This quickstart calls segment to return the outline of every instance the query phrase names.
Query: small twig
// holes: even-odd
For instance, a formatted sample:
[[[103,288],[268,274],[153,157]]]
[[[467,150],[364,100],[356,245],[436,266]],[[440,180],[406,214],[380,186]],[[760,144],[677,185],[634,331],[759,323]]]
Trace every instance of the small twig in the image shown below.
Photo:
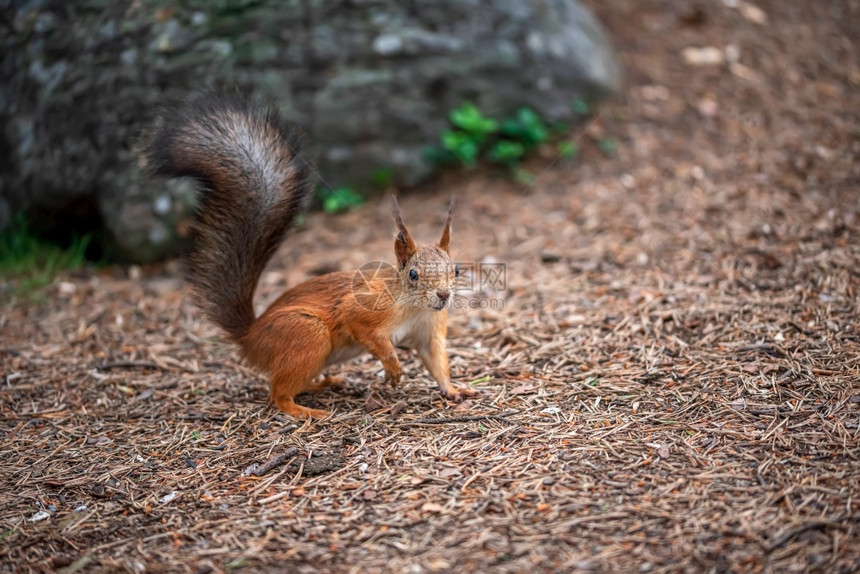
[[[96,366],[96,370],[103,371],[117,369],[139,368],[166,371],[170,368],[156,363],[148,361],[124,361],[122,362],[106,363]]]
[[[244,476],[253,476],[257,477],[262,476],[282,464],[287,460],[294,457],[298,453],[298,449],[295,447],[290,447],[287,450],[280,454],[275,456],[262,464],[254,464],[247,468],[242,474]]]
[[[420,419],[413,421],[405,422],[400,426],[414,426],[421,425],[444,424],[458,423],[480,421],[498,420],[510,424],[518,424],[506,418],[506,417],[517,413],[517,411],[511,411],[496,415],[489,414],[483,415],[475,415],[447,418]]]
[[[736,349],[736,352],[740,353],[751,352],[760,352],[773,357],[780,358],[784,357],[785,353],[774,345],[768,344],[758,344],[743,346]]]
[[[783,545],[793,538],[807,531],[819,528],[828,527],[838,527],[842,526],[841,521],[845,519],[845,515],[840,515],[831,520],[814,520],[806,523],[794,528],[790,529],[782,534],[767,546],[767,551],[771,552]]]
[[[87,568],[95,559],[94,555],[90,552],[79,558],[72,563],[68,566],[58,571],[64,574],[73,574],[77,572],[81,571]]]

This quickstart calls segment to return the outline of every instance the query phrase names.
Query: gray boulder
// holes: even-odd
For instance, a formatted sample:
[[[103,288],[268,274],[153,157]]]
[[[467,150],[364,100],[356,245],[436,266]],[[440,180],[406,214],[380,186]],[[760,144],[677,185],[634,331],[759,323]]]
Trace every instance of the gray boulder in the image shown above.
[[[505,115],[526,104],[552,120],[570,119],[573,98],[596,99],[619,88],[619,71],[602,30],[590,13],[574,0],[238,0],[122,1],[2,0],[0,71],[5,79],[0,86],[0,155],[0,205],[14,212],[23,209],[52,222],[71,205],[85,204],[100,218],[109,255],[144,262],[173,253],[182,241],[181,224],[194,206],[193,188],[186,182],[151,181],[142,176],[135,162],[135,142],[161,102],[213,84],[238,85],[280,105],[288,116],[306,128],[313,142],[323,180],[330,185],[366,186],[377,168],[393,174],[397,184],[412,185],[428,177],[434,168],[422,158],[422,148],[437,141],[450,110],[470,101],[487,115]],[[63,225],[73,225],[71,217],[59,218]]]

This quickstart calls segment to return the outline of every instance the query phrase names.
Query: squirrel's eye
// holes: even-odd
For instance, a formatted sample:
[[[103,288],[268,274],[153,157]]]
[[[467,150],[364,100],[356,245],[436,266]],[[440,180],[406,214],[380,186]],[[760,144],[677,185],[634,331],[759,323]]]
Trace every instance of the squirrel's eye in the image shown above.
[[[460,266],[455,265],[454,270],[455,277],[459,277],[460,272],[459,267]]]
[[[418,271],[414,269],[410,269],[409,274],[409,279],[413,281],[417,281],[419,277]]]

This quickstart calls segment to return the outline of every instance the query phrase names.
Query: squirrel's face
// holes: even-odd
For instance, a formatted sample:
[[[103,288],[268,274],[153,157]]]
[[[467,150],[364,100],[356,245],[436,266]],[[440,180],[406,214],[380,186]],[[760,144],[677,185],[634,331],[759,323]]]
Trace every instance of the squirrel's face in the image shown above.
[[[459,274],[459,268],[451,261],[448,253],[437,246],[421,245],[400,269],[400,281],[403,288],[401,292],[407,306],[413,309],[424,309],[440,311],[450,306],[453,298],[455,280]]]
[[[403,221],[396,199],[392,196],[394,218],[398,228],[398,234],[395,240],[395,252],[400,272],[401,294],[407,307],[440,311],[450,306],[453,298],[454,283],[459,273],[459,268],[450,260],[449,245],[453,204],[452,200],[440,241],[435,245],[417,245],[411,237]]]

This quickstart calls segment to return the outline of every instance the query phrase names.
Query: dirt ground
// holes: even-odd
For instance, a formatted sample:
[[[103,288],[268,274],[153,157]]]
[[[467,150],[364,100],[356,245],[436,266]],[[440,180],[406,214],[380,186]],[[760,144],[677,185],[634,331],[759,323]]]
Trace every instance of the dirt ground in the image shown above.
[[[627,91],[573,136],[582,151],[574,161],[556,161],[551,152],[528,163],[537,181],[530,189],[487,173],[459,173],[400,199],[415,237],[436,240],[450,193],[459,198],[453,241],[456,259],[506,271],[463,300],[473,304],[452,312],[449,342],[453,377],[480,390],[480,397],[461,405],[448,404],[413,355],[403,352],[406,384],[398,390],[382,388],[379,363],[365,357],[334,370],[348,378],[346,389],[299,398],[304,405],[335,411],[329,419],[302,424],[266,406],[267,383],[239,363],[237,353],[191,305],[175,263],[144,269],[115,268],[67,275],[48,288],[43,304],[7,304],[0,312],[0,571],[112,572],[117,571],[457,572],[590,571],[690,572],[855,571],[860,567],[860,55],[860,3],[853,0],[742,1],[589,0],[612,35],[627,72]],[[375,259],[391,260],[392,225],[385,199],[340,216],[312,215],[277,255],[259,290],[261,309],[285,287],[326,269],[350,269]],[[716,47],[721,63],[696,63],[690,47]]]

